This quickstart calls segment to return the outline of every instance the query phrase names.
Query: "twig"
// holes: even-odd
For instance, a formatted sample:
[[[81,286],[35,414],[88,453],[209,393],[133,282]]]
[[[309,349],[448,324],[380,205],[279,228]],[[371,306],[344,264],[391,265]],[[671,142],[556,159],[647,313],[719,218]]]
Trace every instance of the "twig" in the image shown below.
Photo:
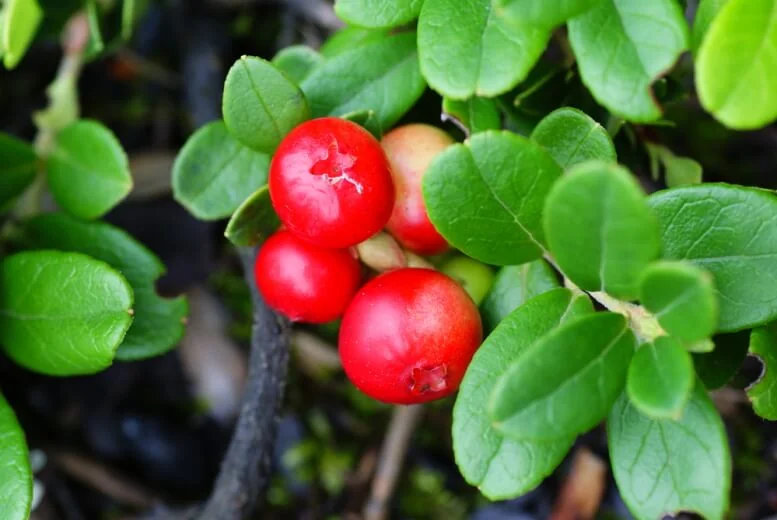
[[[388,517],[389,501],[394,492],[412,435],[423,414],[423,405],[413,405],[411,406],[399,406],[395,408],[384,442],[381,448],[377,469],[372,485],[370,495],[364,509],[364,520],[383,520]]]

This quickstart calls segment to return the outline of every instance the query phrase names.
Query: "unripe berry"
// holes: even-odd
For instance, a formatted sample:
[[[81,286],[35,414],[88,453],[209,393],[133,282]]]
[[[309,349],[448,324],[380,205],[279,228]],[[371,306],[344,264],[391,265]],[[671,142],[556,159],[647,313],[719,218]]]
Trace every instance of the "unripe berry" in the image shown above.
[[[426,210],[422,192],[422,178],[429,165],[437,154],[455,142],[448,134],[433,126],[422,124],[411,124],[395,128],[383,137],[381,144],[390,161],[396,193],[396,200],[393,211],[386,227],[391,234],[406,248],[423,255],[434,255],[445,251],[448,247],[448,243],[434,227],[429,218]]]
[[[294,321],[313,323],[325,323],[336,319],[342,315],[358,288],[361,278],[361,267],[350,251],[343,249],[324,249],[301,240],[285,229],[270,237],[261,248],[255,262],[254,273],[257,286],[268,306]]]
[[[449,276],[460,284],[474,301],[476,305],[480,305],[492,287],[495,275],[492,270],[484,264],[466,256],[457,256],[447,261],[440,267],[440,271]]]
[[[394,188],[387,159],[378,142],[371,134],[355,123],[335,117],[326,117],[308,121],[298,126],[285,137],[275,152],[269,169],[269,190],[273,206],[280,219],[290,231],[301,238],[321,247],[342,248],[353,246],[375,234],[385,226],[394,205]]]
[[[360,289],[349,306],[342,320],[339,339],[339,349],[344,369],[350,380],[362,391],[373,398],[387,403],[404,404],[420,403],[445,397],[457,389],[472,358],[482,339],[482,328],[478,310],[465,291],[454,281],[444,274],[429,269],[417,268],[402,268],[376,277]]]

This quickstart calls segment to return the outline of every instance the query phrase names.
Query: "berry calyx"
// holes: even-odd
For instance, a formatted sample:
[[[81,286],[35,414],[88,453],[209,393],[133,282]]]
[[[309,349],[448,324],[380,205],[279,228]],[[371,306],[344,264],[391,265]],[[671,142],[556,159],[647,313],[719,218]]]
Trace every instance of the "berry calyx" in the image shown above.
[[[285,229],[277,232],[267,240],[261,248],[255,262],[254,273],[257,286],[268,306],[293,321],[312,323],[325,323],[336,319],[342,315],[358,288],[361,278],[361,267],[350,251],[343,249],[331,249],[321,248],[301,240]]]
[[[428,217],[422,193],[422,178],[429,165],[438,154],[455,142],[448,134],[433,126],[422,124],[410,124],[396,128],[383,137],[381,144],[390,162],[396,191],[396,200],[393,211],[387,225],[387,229],[405,248],[423,255],[435,255],[443,252],[450,246],[435,228]]]
[[[394,203],[394,188],[388,161],[379,143],[371,134],[355,123],[335,117],[326,117],[308,121],[296,127],[281,142],[274,155],[269,169],[269,188],[272,204],[281,221],[294,234],[309,242],[322,247],[345,248],[358,244],[381,230],[389,219]]]
[[[378,276],[362,287],[351,302],[342,320],[339,338],[339,350],[344,369],[350,380],[364,393],[380,401],[396,404],[413,404],[443,398],[457,389],[471,360],[482,339],[482,327],[478,309],[464,290],[448,276],[433,270],[421,268],[402,268]]]

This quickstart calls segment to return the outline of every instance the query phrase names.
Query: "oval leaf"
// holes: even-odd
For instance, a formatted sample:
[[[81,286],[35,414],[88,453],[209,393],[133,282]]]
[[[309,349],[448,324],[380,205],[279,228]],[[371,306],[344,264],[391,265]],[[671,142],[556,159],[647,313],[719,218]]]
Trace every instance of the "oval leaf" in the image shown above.
[[[37,156],[32,146],[25,142],[9,135],[0,132],[0,156],[3,160],[0,164],[0,210],[18,196],[28,187],[35,177],[37,165]]]
[[[613,473],[621,495],[631,511],[638,520],[653,520],[682,511],[696,512],[708,520],[722,519],[728,507],[728,497],[731,484],[731,466],[729,449],[722,421],[701,384],[697,384],[680,420],[666,419],[652,419],[640,413],[623,394],[614,406],[607,422],[608,443]]]
[[[270,63],[260,58],[243,55],[230,69],[225,80],[222,107],[224,122],[234,137],[244,145],[263,153],[272,153],[287,133],[292,129],[310,117],[310,109],[307,101],[298,87]]]
[[[488,413],[495,428],[510,438],[542,440],[564,438],[583,433],[604,419],[625,385],[627,371],[636,343],[635,338],[622,315],[604,312],[571,321],[543,337],[517,359],[497,381],[488,404]]]
[[[762,372],[757,381],[747,388],[747,394],[753,405],[753,410],[762,418],[773,421],[777,419],[777,323],[770,323],[769,325],[755,329],[751,332],[749,350],[750,354],[756,356],[762,364]]]
[[[390,28],[406,24],[417,18],[424,0],[336,0],[334,8],[336,14],[350,25],[371,28]]]
[[[435,227],[449,242],[468,255],[486,263],[498,265],[517,265],[539,258],[544,252],[544,235],[542,227],[542,210],[545,198],[553,184],[562,172],[551,156],[538,145],[513,133],[490,131],[476,134],[467,143],[450,146],[435,158],[423,176],[423,190],[427,211]]]
[[[561,24],[572,18],[585,12],[603,0],[495,0],[496,9],[510,19],[548,28],[552,28]]]
[[[379,120],[374,110],[361,110],[359,111],[353,112],[340,116],[344,119],[354,122],[358,124],[370,132],[376,139],[380,140],[382,136],[382,128]]]
[[[225,231],[225,235],[235,246],[257,246],[278,228],[280,223],[271,203],[268,186],[259,189],[241,204],[230,220]]]
[[[131,287],[119,273],[103,262],[77,253],[65,253],[53,251],[21,252],[6,258],[0,265],[0,341],[9,357],[26,368],[46,374],[64,376],[94,373],[108,367],[112,362],[116,351],[132,321],[131,312],[133,297]]]
[[[492,330],[506,317],[516,309],[530,299],[556,288],[560,287],[558,277],[551,267],[542,258],[532,262],[516,266],[505,266],[497,274],[491,289],[481,305],[484,329],[488,331]]]
[[[703,40],[712,22],[722,8],[728,0],[700,0],[694,20],[692,30],[692,50],[696,53],[700,47]]]
[[[658,224],[649,209],[644,195],[638,183],[625,168],[596,161],[577,166],[556,183],[547,199],[545,209],[545,231],[550,249],[564,274],[583,290],[604,291],[624,300],[637,297],[639,277],[650,262],[657,258],[660,252]]]
[[[651,90],[651,85],[662,75],[672,67],[682,52],[688,49],[690,37],[688,27],[681,8],[675,0],[603,0],[590,10],[568,22],[569,38],[577,60],[583,81],[597,101],[614,113],[632,121],[649,122],[660,118],[661,112]]]
[[[269,156],[244,146],[229,133],[223,122],[217,121],[205,125],[190,137],[176,158],[173,169],[173,191],[175,199],[197,218],[204,220],[216,220],[230,216],[247,197],[266,183],[270,160]]]
[[[64,210],[74,216],[85,219],[94,219],[102,216],[115,206],[132,190],[132,180],[127,157],[121,145],[113,133],[99,122],[87,120],[80,120],[67,127],[57,135],[57,144],[47,163],[48,181],[49,187],[58,205]]]
[[[627,392],[630,400],[642,413],[655,418],[679,418],[693,388],[695,376],[691,355],[678,341],[663,335],[653,342],[642,345],[635,353],[629,367],[627,382]]]
[[[753,129],[762,127],[777,118],[777,36],[777,0],[729,0],[715,17],[700,47],[696,63],[696,81],[700,100],[703,106],[725,125],[737,129]]]
[[[6,0],[5,4],[2,9],[2,17],[0,17],[0,49],[4,51],[4,64],[6,68],[12,69],[20,62],[33,40],[43,16],[38,0]]]
[[[494,100],[479,97],[475,97],[462,101],[458,101],[447,98],[443,99],[443,114],[442,121],[451,120],[468,135],[488,130],[497,130],[501,128],[501,117]]]
[[[718,301],[711,274],[687,262],[664,261],[652,264],[645,270],[640,287],[640,301],[644,307],[656,317],[663,329],[673,336],[687,343],[694,342],[710,337],[716,331],[718,319]]]
[[[280,50],[272,60],[271,62],[274,67],[286,74],[286,76],[299,85],[312,71],[324,62],[323,56],[313,49],[304,45],[293,45]]]
[[[591,313],[593,309],[590,300],[584,296],[574,296],[568,289],[556,289],[528,301],[508,317],[485,341],[476,353],[461,384],[454,409],[452,435],[456,461],[465,479],[492,500],[514,497],[530,491],[555,469],[571,446],[574,436],[548,442],[536,442],[506,438],[492,427],[484,407],[498,378],[510,363],[519,358],[533,343],[565,321]]]
[[[432,88],[447,97],[461,100],[476,96],[492,97],[507,92],[525,78],[543,52],[550,37],[550,31],[518,22],[509,22],[496,10],[491,7],[491,0],[425,0],[418,23],[418,42],[421,70]]]
[[[413,106],[425,89],[425,83],[419,69],[414,33],[409,32],[374,39],[348,52],[344,52],[330,59],[306,78],[302,85],[302,89],[310,102],[314,116],[341,115],[360,110],[374,110],[382,128],[390,128]]]
[[[33,492],[33,478],[29,460],[29,455],[24,433],[7,401],[0,395],[0,436],[2,448],[0,452],[0,517],[4,520],[25,520],[29,518]]]
[[[344,53],[352,51],[361,46],[381,41],[388,37],[388,30],[372,30],[355,27],[346,27],[339,30],[329,37],[320,48],[320,52],[324,58],[328,59]]]
[[[26,223],[23,229],[24,239],[27,245],[36,248],[54,249],[82,253],[107,263],[122,273],[132,287],[134,294],[134,320],[116,354],[119,360],[134,360],[160,355],[173,349],[184,334],[184,321],[189,309],[184,298],[168,299],[162,298],[156,293],[155,282],[165,271],[164,266],[154,254],[123,230],[102,222],[83,222],[61,214],[44,214],[36,217]]]
[[[720,305],[718,331],[731,332],[754,327],[777,319],[777,284],[764,282],[777,279],[777,198],[773,193],[763,190],[713,184],[706,184],[661,191],[649,196],[650,207],[659,218],[662,236],[664,258],[690,261],[713,275]]]
[[[553,112],[541,120],[531,133],[531,139],[543,146],[554,158],[559,165],[565,169],[588,160],[597,159],[608,162],[615,162],[617,158],[614,145],[607,131],[593,119],[583,112],[573,108],[561,108]]]

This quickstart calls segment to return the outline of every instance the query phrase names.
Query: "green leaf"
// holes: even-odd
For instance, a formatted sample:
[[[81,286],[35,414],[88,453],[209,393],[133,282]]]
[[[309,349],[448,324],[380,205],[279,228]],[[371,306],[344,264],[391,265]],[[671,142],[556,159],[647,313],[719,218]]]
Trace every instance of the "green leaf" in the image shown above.
[[[0,164],[0,208],[4,207],[10,202],[23,193],[35,177],[38,162],[36,154],[32,146],[23,141],[4,133],[0,133],[0,156],[2,160]]]
[[[280,222],[272,206],[268,187],[264,186],[248,197],[234,213],[226,228],[225,235],[235,246],[257,246],[278,228]]]
[[[0,517],[4,520],[27,520],[30,514],[33,492],[33,477],[29,459],[29,455],[24,433],[12,409],[0,393],[0,439],[2,439],[2,450],[0,450]]]
[[[165,273],[165,267],[155,255],[123,230],[102,222],[83,222],[61,214],[52,213],[38,216],[25,223],[23,230],[26,245],[36,248],[54,249],[81,253],[105,262],[123,274],[132,287],[134,294],[134,319],[115,357],[122,360],[132,360],[156,356],[169,351],[179,342],[184,332],[184,320],[189,310],[185,298],[168,299],[162,298],[155,291],[155,281]]]
[[[420,73],[415,42],[415,33],[408,32],[374,39],[328,60],[308,76],[302,83],[302,89],[310,102],[314,117],[330,115],[341,115],[365,109],[375,111],[382,128],[391,128],[417,101],[425,89],[425,82]]]
[[[444,98],[442,107],[443,113],[443,121],[451,120],[468,135],[488,130],[499,130],[501,127],[501,117],[494,100],[485,98],[474,97],[463,101],[458,101],[447,98]]]
[[[132,321],[133,292],[123,276],[103,262],[78,253],[65,253],[54,251],[21,252],[6,258],[0,265],[0,342],[11,359],[28,369],[50,375],[67,376],[93,373],[106,368],[112,363],[116,351]]]
[[[750,331],[741,331],[730,334],[721,334],[714,337],[714,350],[708,353],[696,354],[692,355],[696,372],[707,389],[712,390],[724,386],[738,371],[746,357],[749,345]]]
[[[576,56],[583,82],[590,90],[596,100],[612,112],[626,119],[639,122],[648,122],[658,120],[662,113],[651,90],[652,84],[674,65],[682,52],[688,49],[690,37],[688,27],[681,9],[675,0],[603,0],[592,9],[568,22],[569,39]]]
[[[728,0],[701,0],[698,5],[692,29],[692,50],[697,53],[708,30],[714,19]]]
[[[244,146],[229,133],[223,122],[217,121],[205,125],[192,135],[181,150],[174,163],[172,184],[174,197],[180,203],[193,215],[202,220],[217,220],[230,216],[247,197],[259,188],[266,184],[270,159],[268,155]]]
[[[280,50],[272,60],[271,63],[275,68],[286,74],[286,76],[299,85],[312,71],[324,62],[323,56],[313,49],[305,45],[293,45]]]
[[[565,169],[588,160],[597,159],[609,162],[615,162],[617,157],[614,145],[607,131],[599,124],[585,113],[573,108],[561,108],[551,113],[540,121],[531,134],[531,139],[543,146],[553,156],[557,163]]]
[[[662,336],[649,343],[644,344],[636,351],[629,366],[627,381],[627,393],[632,404],[644,414],[654,418],[679,418],[694,386],[695,375],[691,355],[679,342],[667,336]]]
[[[676,156],[668,147],[651,143],[646,143],[646,148],[651,161],[651,175],[654,180],[658,180],[660,175],[659,170],[659,163],[663,164],[665,171],[665,178],[667,186],[671,188],[685,185],[698,184],[702,182],[703,168],[697,161],[689,158]]]
[[[777,283],[773,283],[777,276],[777,197],[769,191],[719,184],[705,184],[661,191],[649,196],[649,205],[660,221],[664,259],[687,260],[712,273],[717,290],[720,307],[718,332],[730,332],[751,328],[777,319]]]
[[[731,485],[731,468],[730,455],[723,422],[701,384],[697,384],[680,420],[666,419],[652,419],[642,414],[629,402],[624,393],[612,409],[607,424],[609,451],[615,479],[622,497],[637,520],[653,520],[682,511],[698,513],[707,520],[722,520],[728,507],[728,498]]]
[[[143,3],[136,0],[122,0],[121,27],[121,36],[126,41],[130,39],[138,16],[140,4]]]
[[[750,354],[757,357],[762,365],[762,372],[757,381],[747,388],[747,394],[752,403],[755,413],[765,419],[773,421],[777,419],[777,322],[773,322],[765,326],[755,329],[751,332],[749,350]]]
[[[389,33],[387,30],[372,30],[355,27],[346,27],[334,33],[320,48],[320,52],[325,58],[329,59],[344,53],[352,51],[361,46],[378,42],[385,39]]]
[[[383,133],[382,126],[374,110],[361,110],[342,115],[341,118],[354,122],[358,124],[369,131],[376,139],[380,140]]]
[[[740,130],[761,128],[777,118],[777,38],[777,0],[731,0],[724,5],[712,22],[699,49],[696,64],[696,85],[702,106],[726,126]]]
[[[594,161],[576,166],[557,182],[548,196],[545,207],[545,230],[549,246],[558,264],[567,277],[584,290],[604,291],[623,300],[637,297],[639,277],[650,262],[659,257],[660,247],[658,225],[647,204],[646,199],[638,183],[626,169],[617,165]]]
[[[37,0],[6,0],[2,10],[2,24],[0,28],[0,48],[2,52],[5,68],[10,69],[15,68],[21,60],[32,42],[43,16],[42,11]]]
[[[369,28],[390,28],[406,24],[416,19],[425,0],[336,0],[334,8],[336,15],[351,25]]]
[[[492,330],[505,318],[516,309],[530,299],[556,288],[560,287],[558,277],[550,266],[542,258],[532,262],[515,266],[504,266],[497,274],[491,289],[481,305],[484,330],[488,331]]]
[[[493,426],[506,436],[517,439],[543,440],[565,438],[586,432],[604,419],[625,385],[627,370],[637,342],[623,315],[603,312],[570,321],[544,336],[509,366],[504,374],[499,377],[487,406]]]
[[[243,55],[230,69],[225,80],[222,108],[225,125],[234,137],[243,144],[257,151],[270,154],[274,151],[285,135],[295,127],[310,118],[310,108],[306,99],[297,85],[270,63],[260,58]]]
[[[687,343],[697,342],[711,336],[716,331],[718,320],[718,301],[712,277],[709,273],[689,262],[663,261],[651,264],[644,272],[640,287],[640,300],[643,306],[657,318],[663,329],[671,335]]]
[[[418,42],[421,70],[432,88],[448,98],[463,100],[476,96],[493,97],[508,91],[524,79],[542,54],[549,40],[550,32],[527,24],[507,21],[498,10],[491,7],[491,0],[425,0],[418,23]]]
[[[433,160],[423,177],[423,192],[428,214],[436,229],[453,245],[468,255],[483,262],[496,265],[518,265],[541,257],[544,251],[544,233],[542,227],[543,202],[552,185],[561,175],[562,171],[549,154],[537,144],[509,132],[488,131],[473,135],[466,143],[450,146]]]
[[[484,408],[497,380],[510,363],[521,357],[533,343],[565,322],[592,312],[592,304],[586,296],[572,294],[570,290],[558,288],[529,300],[500,324],[477,351],[463,379],[454,407],[452,433],[455,458],[464,478],[492,500],[514,497],[530,491],[555,469],[571,446],[574,437],[545,442],[509,439],[493,428]]]
[[[100,24],[100,15],[101,17],[100,6],[97,0],[87,0],[86,5],[86,10],[89,27],[89,43],[86,52],[87,56],[93,56],[103,51],[105,45],[102,35],[102,30]]]
[[[62,209],[77,217],[85,219],[94,219],[102,216],[115,206],[132,190],[132,180],[127,157],[121,145],[113,133],[99,122],[87,120],[79,120],[58,133],[56,146],[47,163],[48,183],[55,200]]]
[[[583,13],[603,0],[495,0],[495,9],[509,19],[543,27],[552,28],[562,24],[570,19]]]

